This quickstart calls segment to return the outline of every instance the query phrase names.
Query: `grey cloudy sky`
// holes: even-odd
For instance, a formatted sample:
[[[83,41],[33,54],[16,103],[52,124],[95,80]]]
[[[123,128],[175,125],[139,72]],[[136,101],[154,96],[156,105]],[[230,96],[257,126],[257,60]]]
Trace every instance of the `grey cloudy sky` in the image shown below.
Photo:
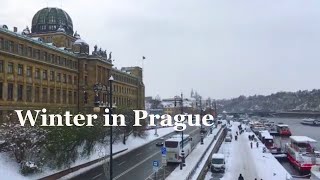
[[[155,95],[159,94],[162,98],[171,97],[183,91],[188,96],[192,87],[205,97],[222,98],[236,97],[240,95],[268,94],[279,91],[295,91],[301,89],[307,89],[320,88],[318,81],[320,62],[320,0],[270,0],[266,1],[248,0],[243,1],[235,0],[203,0],[199,1],[191,0],[72,0],[0,0],[1,7],[0,16],[0,24],[6,24],[12,27],[16,26],[22,30],[26,25],[30,26],[33,15],[43,7],[62,7],[73,19],[74,28],[92,47],[96,44],[113,52],[116,67],[140,65],[142,55],[147,58],[144,64],[144,80],[146,87],[146,95]]]

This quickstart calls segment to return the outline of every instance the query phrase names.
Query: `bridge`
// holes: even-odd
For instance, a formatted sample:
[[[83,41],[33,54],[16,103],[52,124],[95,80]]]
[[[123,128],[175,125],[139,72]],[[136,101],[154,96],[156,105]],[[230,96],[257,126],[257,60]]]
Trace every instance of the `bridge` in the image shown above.
[[[248,111],[244,112],[229,112],[225,113],[228,115],[232,115],[235,117],[239,117],[246,114],[250,117],[254,116],[267,117],[275,117],[273,116],[280,117],[298,117],[305,118],[303,117],[314,118],[320,118],[320,112],[318,111],[284,111],[280,112],[266,111]]]

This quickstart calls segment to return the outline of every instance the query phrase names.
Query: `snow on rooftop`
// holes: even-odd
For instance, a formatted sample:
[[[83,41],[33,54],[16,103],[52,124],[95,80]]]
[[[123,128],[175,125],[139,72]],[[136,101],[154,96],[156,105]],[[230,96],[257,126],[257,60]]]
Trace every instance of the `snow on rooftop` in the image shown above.
[[[76,44],[87,44],[84,40],[80,39],[78,39],[73,43]]]
[[[262,137],[264,137],[266,139],[273,139],[273,135],[272,137],[268,131],[261,131],[260,133]]]
[[[288,125],[284,124],[279,124],[276,126],[281,127],[288,127]]]
[[[306,136],[290,136],[290,139],[296,142],[317,142],[317,141],[313,139]]]

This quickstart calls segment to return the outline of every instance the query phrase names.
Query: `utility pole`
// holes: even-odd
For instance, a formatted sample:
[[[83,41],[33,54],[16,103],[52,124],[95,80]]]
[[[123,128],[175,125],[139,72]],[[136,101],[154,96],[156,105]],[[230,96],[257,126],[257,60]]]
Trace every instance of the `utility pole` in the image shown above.
[[[112,145],[113,139],[112,134],[113,134],[112,130],[112,126],[110,126],[110,156],[109,154],[110,158],[110,180],[114,179],[113,178],[113,169],[112,171],[113,165],[113,152]],[[112,88],[112,83],[114,80],[113,76],[112,75],[109,79],[110,90],[109,94],[110,92],[109,99],[109,119],[111,119],[112,109],[113,108],[112,105],[113,101],[112,103],[113,98],[112,95],[113,95]]]
[[[185,167],[185,159],[184,155],[185,157],[184,148],[184,133],[185,132],[181,131],[181,145],[182,149],[181,153],[181,157],[180,170],[184,169],[183,168],[184,165]],[[178,100],[180,103],[180,108],[181,112],[180,112],[182,116],[184,114],[183,103],[183,95],[181,92],[181,97],[180,97],[181,99],[180,100],[175,97],[174,101],[175,103],[175,107]]]
[[[184,132],[182,129],[181,133],[182,131],[182,151],[181,156],[182,154],[182,166],[185,166],[185,159],[184,155],[185,157],[184,148]],[[183,109],[183,95],[181,92],[181,115],[183,115],[184,114]]]

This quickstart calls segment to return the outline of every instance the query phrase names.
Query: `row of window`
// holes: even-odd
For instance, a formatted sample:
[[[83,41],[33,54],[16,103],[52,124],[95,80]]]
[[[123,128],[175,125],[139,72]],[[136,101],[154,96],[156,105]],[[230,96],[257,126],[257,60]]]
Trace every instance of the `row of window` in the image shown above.
[[[18,85],[17,89],[14,88],[14,84],[12,83],[8,83],[7,90],[7,100],[9,101],[13,101],[14,99],[14,90],[17,90],[17,101],[23,101],[25,96],[25,98],[26,102],[47,103],[60,103],[77,104],[77,92],[75,91],[70,91],[58,89],[50,88],[43,88],[37,87],[33,88],[31,84],[26,86],[19,84]],[[6,90],[3,88],[3,84],[1,81],[0,83],[0,99],[3,99],[3,92]],[[26,91],[24,94],[24,87]],[[42,94],[42,98],[40,98],[41,93]]]
[[[138,92],[134,89],[129,88],[121,86],[115,85],[113,85],[113,91],[117,93],[127,94],[134,95]]]
[[[131,99],[127,97],[123,97],[113,96],[113,103],[117,104],[118,105],[131,106],[135,104],[136,102],[136,101]],[[106,93],[99,93],[98,95],[98,99],[103,103],[105,103],[109,101],[110,100],[106,98],[108,98]],[[87,99],[88,95],[86,91],[84,97],[85,101],[84,99],[85,104],[87,103]],[[95,102],[95,99],[94,100]]]
[[[0,37],[0,50],[4,50],[13,53],[17,53],[17,54],[25,56],[39,60],[43,60],[43,61],[66,67],[73,69],[78,69],[78,62],[75,61],[64,57],[59,56],[55,54],[49,53],[45,51],[27,46],[26,45],[13,42]]]
[[[54,71],[42,70],[39,69],[41,68],[35,68],[34,74],[34,78],[37,79],[41,79],[41,70],[42,72],[42,78],[43,80],[47,80],[54,81],[72,84],[77,84],[78,82],[77,76],[68,75],[66,74],[58,73]],[[31,66],[27,66],[26,69],[24,69],[24,65],[22,64],[18,64],[16,65],[12,62],[8,62],[6,70],[4,69],[5,65],[3,60],[0,60],[0,73],[2,73],[13,74],[15,70],[15,65],[17,68],[17,73],[19,76],[23,76],[24,75],[24,71],[26,70],[26,77],[32,77],[33,75],[33,67]]]
[[[114,79],[118,81],[136,85],[137,83],[136,79],[133,78],[128,76],[117,74],[113,74]],[[101,81],[99,82],[103,82],[103,80],[109,80],[104,78],[104,75],[108,74],[107,69],[107,68],[100,66],[98,66],[98,77],[103,78],[99,80]],[[87,64],[85,64],[84,67],[85,71],[87,71]]]

